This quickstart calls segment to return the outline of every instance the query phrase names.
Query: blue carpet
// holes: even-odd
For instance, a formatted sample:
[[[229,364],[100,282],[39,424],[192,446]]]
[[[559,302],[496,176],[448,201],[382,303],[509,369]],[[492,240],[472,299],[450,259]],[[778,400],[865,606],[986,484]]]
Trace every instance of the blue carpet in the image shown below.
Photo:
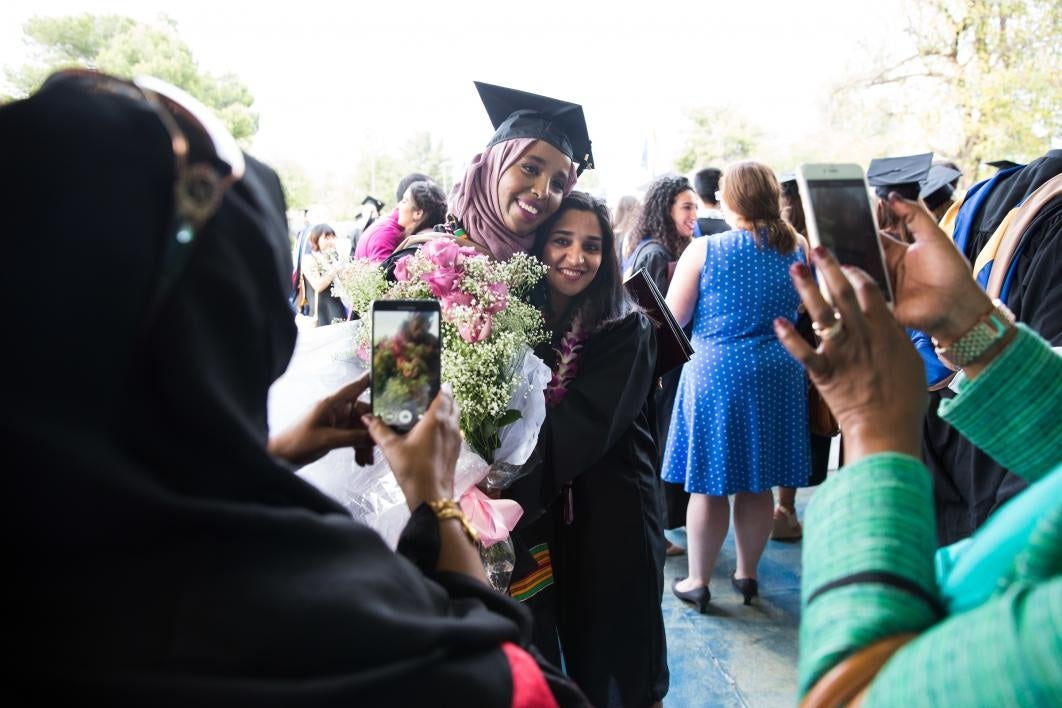
[[[753,606],[743,606],[741,595],[732,588],[729,578],[735,567],[735,549],[732,529],[720,553],[711,583],[712,599],[707,614],[699,615],[694,607],[675,598],[670,589],[673,579],[687,575],[687,560],[685,555],[668,558],[665,567],[665,590],[662,604],[667,638],[668,660],[671,677],[670,690],[664,702],[667,708],[703,708],[707,706],[791,706],[796,704],[796,670],[801,572],[800,559],[802,542],[769,541],[759,568],[759,598]],[[804,509],[814,490],[802,488],[797,495],[798,516],[803,519]],[[685,546],[685,534],[681,530],[668,533],[669,538]]]

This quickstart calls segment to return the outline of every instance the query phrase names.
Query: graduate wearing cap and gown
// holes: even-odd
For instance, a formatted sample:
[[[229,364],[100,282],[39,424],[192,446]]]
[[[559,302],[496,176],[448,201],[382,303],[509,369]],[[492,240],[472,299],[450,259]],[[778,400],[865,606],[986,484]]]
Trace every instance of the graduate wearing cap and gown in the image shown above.
[[[230,184],[211,216],[190,231],[175,214],[174,112],[151,105],[126,82],[79,74],[51,79],[31,98],[0,106],[0,162],[20,168],[2,171],[0,196],[13,233],[44,228],[60,245],[48,268],[60,285],[40,291],[44,302],[76,304],[87,314],[57,328],[15,311],[21,342],[0,354],[3,370],[21,372],[5,381],[2,420],[11,504],[3,517],[10,572],[8,638],[17,649],[5,691],[15,705],[208,706],[550,705],[543,679],[559,704],[586,705],[573,685],[523,649],[530,626],[525,609],[462,572],[435,572],[442,526],[425,504],[417,508],[404,536],[404,558],[334,501],[297,477],[290,466],[267,450],[266,392],[290,360],[296,332],[287,295],[291,265],[281,186],[275,172],[234,150],[237,160],[200,154],[202,139],[189,140],[196,167],[212,165]],[[98,282],[98,273],[122,262],[127,296],[116,300]],[[39,275],[16,272],[12,286],[21,289]]]
[[[450,212],[446,224],[436,226],[436,235],[417,235],[404,240],[382,266],[392,278],[395,263],[432,238],[450,237],[498,260],[508,259],[514,252],[526,252],[533,242],[535,230],[559,208],[560,200],[571,192],[580,173],[593,167],[593,156],[582,107],[576,104],[509,88],[474,82],[496,132],[484,151],[474,157],[450,199]]]
[[[1062,213],[1062,150],[1055,149],[1024,166],[1005,160],[988,163],[1000,169],[993,177],[972,186],[940,222],[942,227],[973,266],[973,275],[990,296],[999,298],[1019,319],[1055,347],[1062,346]],[[1026,482],[974,446],[936,413],[939,404],[956,396],[949,387],[931,393],[925,436],[926,464],[934,474],[938,533],[942,545],[963,539],[981,526],[1000,506],[1027,486]]]

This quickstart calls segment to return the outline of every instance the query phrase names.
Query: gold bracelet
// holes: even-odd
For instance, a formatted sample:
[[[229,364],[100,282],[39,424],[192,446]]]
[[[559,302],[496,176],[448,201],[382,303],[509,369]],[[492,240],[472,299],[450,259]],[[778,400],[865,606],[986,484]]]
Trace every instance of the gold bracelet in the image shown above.
[[[457,502],[451,499],[441,499],[426,502],[435,514],[439,521],[451,519],[456,519],[460,522],[465,534],[473,544],[478,547],[480,542],[479,535],[459,506]]]

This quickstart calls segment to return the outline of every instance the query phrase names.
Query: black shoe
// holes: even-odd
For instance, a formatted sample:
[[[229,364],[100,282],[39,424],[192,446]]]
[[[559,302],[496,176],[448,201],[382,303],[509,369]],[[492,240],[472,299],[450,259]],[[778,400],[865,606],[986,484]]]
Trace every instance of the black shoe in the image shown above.
[[[687,591],[681,591],[677,589],[677,584],[686,578],[676,578],[673,582],[672,589],[675,596],[681,600],[696,605],[700,614],[705,614],[710,598],[710,591],[706,586]]]
[[[743,595],[744,601],[744,605],[751,605],[753,598],[758,596],[758,584],[756,579],[749,578],[737,579],[736,576],[732,576],[732,584],[735,589]]]

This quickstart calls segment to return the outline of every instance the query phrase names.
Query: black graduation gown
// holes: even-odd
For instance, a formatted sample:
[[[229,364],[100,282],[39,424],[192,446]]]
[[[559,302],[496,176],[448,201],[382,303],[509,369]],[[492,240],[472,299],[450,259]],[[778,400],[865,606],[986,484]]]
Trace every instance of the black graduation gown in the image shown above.
[[[1001,505],[1026,488],[1028,483],[1005,469],[963,437],[936,414],[940,402],[954,395],[949,389],[930,393],[930,405],[924,428],[923,457],[934,478],[935,502],[939,543],[944,546],[969,536]],[[1014,279],[1005,303],[1019,319],[1055,346],[1062,345],[1062,226],[1062,201],[1055,199],[1043,207],[1022,238],[1024,247],[1013,263]],[[972,262],[1009,212],[1044,182],[1062,172],[1062,150],[1054,150],[1002,179],[989,194],[972,223],[964,255]]]
[[[561,404],[550,410],[540,433],[538,445],[528,464],[529,474],[514,484],[505,495],[519,501],[526,511],[515,536],[527,545],[548,541],[553,565],[556,625],[568,673],[595,705],[646,706],[667,693],[668,674],[661,604],[664,542],[657,493],[657,451],[652,418],[656,348],[653,326],[642,313],[634,313],[588,338],[578,364],[578,372]],[[531,602],[537,623],[551,624],[550,607],[543,612]],[[536,626],[537,641],[549,641],[550,632]]]

